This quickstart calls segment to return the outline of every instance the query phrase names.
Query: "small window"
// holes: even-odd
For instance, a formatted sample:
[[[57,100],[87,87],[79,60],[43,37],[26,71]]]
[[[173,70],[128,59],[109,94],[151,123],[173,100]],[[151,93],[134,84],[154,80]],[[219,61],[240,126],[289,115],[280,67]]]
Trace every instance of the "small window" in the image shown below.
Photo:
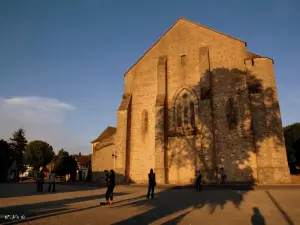
[[[142,114],[142,119],[143,121],[142,122],[143,126],[142,127],[144,132],[146,132],[148,128],[148,114],[147,110],[144,110]]]
[[[181,58],[181,66],[185,66],[186,64],[186,55],[182,55]]]
[[[201,88],[201,100],[206,100],[211,99],[211,89],[209,88]]]
[[[181,105],[178,105],[177,108],[177,126],[180,127],[182,126],[182,110]]]
[[[192,101],[190,104],[190,113],[191,111],[190,119],[190,123],[192,127],[195,127],[195,111],[194,104]]]

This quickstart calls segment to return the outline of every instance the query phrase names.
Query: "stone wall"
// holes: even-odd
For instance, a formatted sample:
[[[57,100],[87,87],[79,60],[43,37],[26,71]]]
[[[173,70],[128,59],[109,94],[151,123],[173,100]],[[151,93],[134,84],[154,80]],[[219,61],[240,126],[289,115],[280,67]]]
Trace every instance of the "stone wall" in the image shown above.
[[[129,156],[130,150],[130,139],[131,135],[130,134],[131,126],[130,119],[131,115],[132,99],[132,95],[129,93],[125,93],[122,98],[122,100],[117,113],[117,130],[115,144],[116,156],[117,154],[115,172],[125,178],[126,173],[129,166],[128,164],[130,160],[126,160]],[[119,180],[119,182],[122,182],[126,180],[124,180]]]
[[[246,61],[246,65],[248,70],[248,74],[251,85],[255,86],[255,81],[260,84],[260,89],[250,94],[251,105],[253,118],[253,127],[256,151],[257,153],[257,166],[258,182],[263,183],[290,183],[290,177],[284,140],[278,97],[273,66],[273,60],[268,58],[257,58],[255,59]]]
[[[108,170],[116,168],[115,167],[115,162],[116,158],[115,158],[111,155],[115,154],[115,143],[114,145],[115,139],[115,135],[112,136],[100,142],[95,143],[93,147],[92,162],[92,180],[95,181],[105,182],[105,175],[104,170]]]

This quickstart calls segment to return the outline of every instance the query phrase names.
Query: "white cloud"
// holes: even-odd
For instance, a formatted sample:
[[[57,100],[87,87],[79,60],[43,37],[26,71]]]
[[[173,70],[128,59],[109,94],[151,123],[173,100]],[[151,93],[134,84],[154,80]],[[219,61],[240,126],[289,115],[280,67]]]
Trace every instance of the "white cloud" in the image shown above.
[[[56,149],[64,148],[70,152],[76,152],[80,151],[83,153],[90,153],[89,143],[74,135],[65,129],[65,120],[67,116],[71,111],[77,109],[72,105],[61,101],[57,99],[34,96],[27,97],[16,97],[4,99],[0,99],[0,138],[8,139],[11,136],[12,132],[21,127],[25,129],[28,140],[42,140],[46,141]]]
[[[32,97],[17,97],[0,100],[0,109],[2,113],[11,118],[19,120],[26,122],[35,123],[43,123],[46,121],[56,123],[62,123],[65,117],[67,111],[75,109],[75,107],[71,105],[52,98],[47,98],[31,96]]]

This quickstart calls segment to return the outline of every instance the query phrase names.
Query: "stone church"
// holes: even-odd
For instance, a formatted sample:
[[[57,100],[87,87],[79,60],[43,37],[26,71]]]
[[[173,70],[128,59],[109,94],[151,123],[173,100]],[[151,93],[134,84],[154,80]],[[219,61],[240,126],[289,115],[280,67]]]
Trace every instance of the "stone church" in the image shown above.
[[[149,171],[152,167],[156,174],[157,183],[182,184],[192,184],[195,179],[195,170],[201,170],[205,183],[217,183],[219,168],[224,168],[229,182],[286,183],[290,183],[290,177],[283,134],[281,118],[274,72],[274,61],[270,58],[255,54],[248,51],[246,42],[185,19],[181,17],[124,75],[124,93],[119,107],[117,111],[117,127],[108,127],[92,144],[93,158],[92,162],[93,180],[103,179],[103,171],[107,169],[113,169],[117,172],[119,182],[146,183]]]

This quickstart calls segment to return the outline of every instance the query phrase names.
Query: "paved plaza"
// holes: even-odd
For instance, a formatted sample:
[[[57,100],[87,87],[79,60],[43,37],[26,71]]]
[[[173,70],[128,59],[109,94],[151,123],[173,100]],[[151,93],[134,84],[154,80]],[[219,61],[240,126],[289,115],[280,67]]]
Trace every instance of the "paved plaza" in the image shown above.
[[[105,189],[101,188],[84,186],[57,185],[57,192],[55,193],[36,193],[36,188],[34,184],[8,184],[0,184],[0,223],[8,224],[10,223],[48,225],[54,224],[56,225],[97,224],[101,225],[110,224],[114,225],[133,224],[155,224],[220,225],[274,225],[295,225],[300,224],[300,189],[294,188],[247,190],[242,191],[234,190],[205,190],[199,193],[191,189],[170,189],[164,188],[157,190],[156,198],[152,200],[145,199],[146,187],[139,187],[117,186],[115,189],[115,203],[111,206],[100,206],[100,202],[104,202]],[[5,215],[25,215],[25,219],[11,222],[11,220],[5,219]]]

